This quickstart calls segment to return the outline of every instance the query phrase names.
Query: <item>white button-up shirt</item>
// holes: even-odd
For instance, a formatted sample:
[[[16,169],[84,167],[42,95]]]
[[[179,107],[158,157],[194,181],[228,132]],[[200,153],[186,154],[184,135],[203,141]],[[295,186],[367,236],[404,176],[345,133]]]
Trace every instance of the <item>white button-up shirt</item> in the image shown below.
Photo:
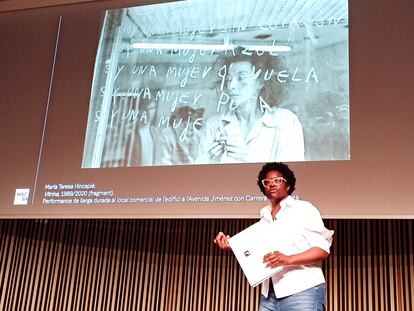
[[[267,110],[264,113],[254,125],[245,139],[243,137],[239,122],[234,112],[229,112],[222,117],[215,117],[207,121],[201,137],[200,155],[197,159],[196,163],[210,163],[214,162],[223,163],[252,162],[289,161],[304,161],[304,140],[302,126],[297,116],[288,109],[273,107],[271,111]],[[247,149],[246,158],[242,160],[229,157],[225,151],[219,159],[213,160],[209,158],[209,149],[211,144],[221,135],[229,136],[246,143]]]
[[[273,221],[271,213],[272,207],[269,205],[260,210],[261,222],[262,222],[272,227],[272,234],[277,234],[281,236],[282,243],[277,250],[287,255],[291,255],[303,252],[313,247],[318,247],[329,253],[334,231],[326,229],[318,210],[310,202],[295,199],[291,196],[289,196],[281,202],[281,208]],[[271,278],[276,296],[278,298],[285,297],[324,283],[325,279],[321,269],[320,264],[285,266],[282,271],[278,273]],[[269,279],[262,283],[262,294],[267,298],[269,289]]]

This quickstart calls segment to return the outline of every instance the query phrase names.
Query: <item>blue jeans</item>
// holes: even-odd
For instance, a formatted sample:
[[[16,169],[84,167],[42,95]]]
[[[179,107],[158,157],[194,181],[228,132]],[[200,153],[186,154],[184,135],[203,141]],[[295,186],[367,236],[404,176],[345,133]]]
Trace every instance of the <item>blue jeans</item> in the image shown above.
[[[292,295],[278,299],[276,298],[272,285],[269,293],[268,298],[261,296],[260,301],[259,311],[292,311],[296,310],[301,311],[321,311],[325,310],[325,285],[324,283]]]

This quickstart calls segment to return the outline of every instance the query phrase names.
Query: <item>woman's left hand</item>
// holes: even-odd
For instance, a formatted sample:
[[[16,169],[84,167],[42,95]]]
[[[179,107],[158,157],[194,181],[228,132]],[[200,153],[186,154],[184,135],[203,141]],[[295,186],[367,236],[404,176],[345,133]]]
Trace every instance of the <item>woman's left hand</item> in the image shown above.
[[[274,268],[278,266],[282,266],[289,265],[290,256],[288,256],[278,251],[274,251],[269,253],[264,256],[263,261],[266,265],[266,267]]]

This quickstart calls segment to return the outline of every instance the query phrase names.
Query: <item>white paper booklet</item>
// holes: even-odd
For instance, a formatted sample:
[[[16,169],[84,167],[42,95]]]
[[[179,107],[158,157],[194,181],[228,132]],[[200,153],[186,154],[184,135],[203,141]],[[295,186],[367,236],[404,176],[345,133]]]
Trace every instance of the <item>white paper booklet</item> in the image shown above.
[[[254,287],[266,280],[283,269],[283,267],[269,268],[263,262],[264,255],[270,252],[278,249],[279,241],[279,237],[275,236],[275,233],[272,233],[271,227],[261,222],[258,222],[231,237],[228,241],[250,285]]]

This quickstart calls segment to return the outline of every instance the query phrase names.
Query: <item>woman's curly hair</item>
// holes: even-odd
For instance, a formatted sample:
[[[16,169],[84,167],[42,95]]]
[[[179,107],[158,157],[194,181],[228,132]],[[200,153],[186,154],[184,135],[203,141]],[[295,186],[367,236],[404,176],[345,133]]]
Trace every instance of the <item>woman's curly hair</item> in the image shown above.
[[[241,47],[237,47],[233,50],[230,50],[222,53],[218,60],[221,69],[225,65],[227,69],[232,63],[245,61],[251,63],[255,72],[261,71],[258,77],[262,83],[262,87],[259,94],[266,102],[270,107],[279,105],[287,96],[288,86],[289,83],[287,79],[278,81],[278,74],[287,69],[282,58],[280,55],[274,56],[267,52],[259,53],[256,51],[251,51]]]
[[[282,174],[286,181],[289,186],[288,192],[289,196],[295,190],[296,178],[293,171],[285,164],[280,162],[271,162],[264,165],[259,173],[257,183],[262,193],[265,194],[265,189],[262,183],[262,180],[266,178],[267,173],[271,171],[277,171]]]

